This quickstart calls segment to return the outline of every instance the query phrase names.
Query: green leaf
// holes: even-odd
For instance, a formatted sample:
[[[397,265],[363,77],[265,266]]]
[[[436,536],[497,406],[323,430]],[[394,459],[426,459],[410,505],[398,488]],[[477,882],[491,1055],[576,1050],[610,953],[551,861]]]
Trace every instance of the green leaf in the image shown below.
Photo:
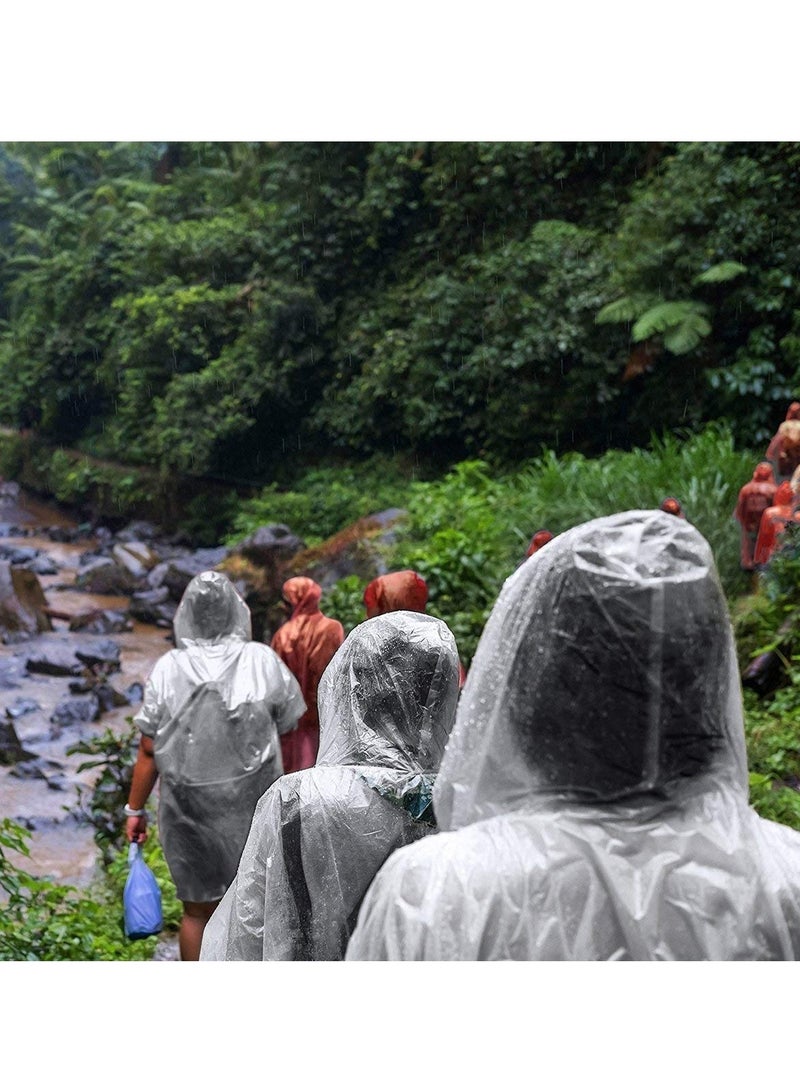
[[[593,320],[598,324],[603,324],[634,321],[642,309],[641,302],[630,296],[624,296],[603,306]]]
[[[634,342],[643,341],[659,333],[664,334],[665,347],[678,354],[688,351],[696,345],[702,337],[707,335],[711,328],[705,316],[708,310],[705,305],[691,301],[662,302],[646,311],[634,325],[631,336]]]
[[[713,284],[725,282],[747,271],[747,267],[739,262],[733,261],[725,261],[712,266],[694,278],[694,283],[699,284]]]

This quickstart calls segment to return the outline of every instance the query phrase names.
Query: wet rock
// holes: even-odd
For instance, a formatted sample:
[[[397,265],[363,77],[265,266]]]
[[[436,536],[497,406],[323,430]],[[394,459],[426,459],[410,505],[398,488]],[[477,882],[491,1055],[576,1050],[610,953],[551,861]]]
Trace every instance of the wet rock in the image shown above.
[[[382,550],[393,540],[399,526],[407,513],[402,509],[389,509],[362,518],[316,547],[302,552],[292,558],[290,565],[293,574],[310,576],[326,590],[344,576],[355,575],[366,582],[388,571]]]
[[[260,527],[252,534],[237,545],[234,552],[243,556],[254,564],[266,567],[274,565],[276,560],[282,557],[287,559],[306,547],[305,543],[292,532],[289,527],[283,524],[271,524]]]
[[[88,666],[100,666],[118,669],[120,665],[120,647],[114,641],[108,640],[85,641],[75,646],[74,653],[79,660]]]
[[[219,549],[202,549],[186,556],[172,559],[166,562],[167,567],[162,580],[162,585],[167,587],[172,599],[179,602],[186,588],[193,577],[204,571],[212,570],[222,563],[228,555],[228,551],[224,547]]]
[[[137,581],[128,570],[109,557],[98,557],[89,561],[79,569],[75,579],[75,588],[93,593],[124,596],[130,594],[137,586]]]
[[[95,694],[79,697],[71,697],[60,702],[55,708],[50,718],[50,722],[60,727],[70,726],[75,723],[90,722],[96,720],[99,716],[101,709],[100,701]]]
[[[43,641],[31,652],[26,660],[26,669],[32,673],[60,676],[65,676],[79,674],[83,668],[83,664],[77,657],[73,646],[65,642]]]
[[[21,527],[15,524],[4,523],[0,523],[0,538],[7,538],[28,536],[31,532],[31,527]]]
[[[17,482],[11,481],[0,481],[0,499],[7,501],[15,501],[19,498],[20,492],[20,486]]]
[[[160,528],[148,521],[142,520],[135,520],[117,533],[116,538],[118,542],[130,543],[137,542],[152,542],[160,536],[161,532]]]
[[[21,697],[10,705],[6,706],[6,714],[15,719],[32,712],[40,710],[41,707],[35,699]]]
[[[37,575],[25,569],[11,566],[9,562],[0,560],[0,634],[5,640],[9,635],[22,633],[30,637],[41,632],[52,631],[52,624],[44,609],[48,604]]]
[[[37,575],[53,575],[59,573],[59,567],[53,558],[44,553],[40,553],[32,560],[24,564],[24,567]]]
[[[133,624],[124,612],[119,611],[99,609],[74,616],[69,624],[70,631],[82,631],[97,634],[117,633],[131,631],[133,628]]]
[[[152,590],[160,589],[163,585],[165,577],[169,569],[169,561],[160,561],[149,573],[145,581],[148,588]],[[169,593],[167,588],[167,595]]]
[[[52,526],[47,528],[42,528],[38,533],[47,537],[53,542],[62,543],[71,543],[77,541],[83,536],[81,530],[77,527]]]
[[[22,565],[34,560],[40,551],[32,547],[24,547],[8,544],[0,543],[0,559],[7,560],[13,565]]]
[[[18,656],[0,657],[0,690],[6,690],[19,688],[22,678],[26,675],[25,660]]]
[[[148,571],[156,565],[158,558],[141,542],[133,542],[126,544],[117,544],[113,546],[111,552],[113,558],[119,566],[125,569],[135,581],[140,582],[146,577]]]
[[[133,682],[129,687],[124,690],[125,697],[127,698],[129,705],[138,704],[142,702],[144,694],[144,688],[140,682]]]
[[[93,532],[93,536],[101,546],[105,544],[110,544],[114,536],[112,531],[108,528],[102,525],[95,528]]]
[[[59,762],[34,756],[32,759],[17,763],[9,772],[9,776],[27,780],[40,779],[45,781],[48,787],[57,790],[65,790],[67,785],[63,772],[63,765]]]
[[[130,598],[130,614],[138,620],[152,624],[171,624],[178,605],[170,599],[167,587],[163,587],[150,591],[139,592]]]
[[[12,765],[36,758],[35,754],[25,749],[20,742],[11,716],[7,713],[6,717],[0,721],[0,765]]]
[[[125,694],[118,691],[108,683],[104,682],[95,688],[94,693],[99,702],[101,711],[106,712],[110,711],[115,708],[127,706],[130,702]]]

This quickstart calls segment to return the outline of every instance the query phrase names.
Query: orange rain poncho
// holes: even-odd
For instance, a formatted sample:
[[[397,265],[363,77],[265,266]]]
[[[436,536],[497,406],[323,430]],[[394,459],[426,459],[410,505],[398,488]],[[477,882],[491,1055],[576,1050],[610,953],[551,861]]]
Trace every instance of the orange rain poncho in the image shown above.
[[[545,545],[552,540],[553,535],[548,529],[541,529],[533,535],[526,553],[526,557],[530,557]]]
[[[363,599],[368,619],[397,610],[408,610],[425,613],[428,595],[427,583],[413,570],[403,570],[380,576],[370,582],[365,589]]]
[[[681,506],[679,501],[673,497],[667,497],[660,503],[660,510],[673,515],[679,518],[685,519],[686,517]]]
[[[785,441],[782,424],[771,440],[766,452],[765,457],[773,466],[778,477],[790,476],[792,471],[781,467],[786,464],[786,454],[784,450]],[[794,401],[789,406],[783,423],[800,420],[800,402]]]
[[[406,610],[424,613],[427,605],[428,589],[425,580],[413,570],[403,570],[379,576],[369,583],[364,592],[363,599],[368,619],[398,610]],[[463,687],[466,680],[466,672],[459,660],[459,686]]]
[[[319,607],[322,590],[319,584],[307,577],[294,577],[285,582],[282,589],[283,597],[293,608],[290,619],[277,630],[271,642],[272,648],[297,678],[308,709],[299,720],[297,730],[281,737],[284,773],[289,773],[312,767],[315,763],[319,744],[319,722],[317,704],[317,690],[320,678],[334,654],[344,640],[344,631],[340,622],[325,616]]]
[[[774,496],[775,505],[765,509],[762,515],[754,552],[754,564],[759,565],[767,564],[778,545],[778,537],[792,517],[793,495],[790,483],[786,481],[778,486]]]
[[[751,571],[755,566],[754,552],[763,513],[773,503],[777,487],[775,483],[770,462],[763,461],[756,466],[751,480],[740,489],[736,507],[734,511],[734,517],[741,525],[740,563],[743,570]]]

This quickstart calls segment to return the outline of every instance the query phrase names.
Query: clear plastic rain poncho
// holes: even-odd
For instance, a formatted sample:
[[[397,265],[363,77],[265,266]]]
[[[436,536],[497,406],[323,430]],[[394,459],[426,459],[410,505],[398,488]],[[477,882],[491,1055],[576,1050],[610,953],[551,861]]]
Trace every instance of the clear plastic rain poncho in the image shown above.
[[[228,578],[218,572],[204,572],[191,579],[173,620],[176,648],[157,661],[145,687],[143,706],[133,722],[154,741],[154,755],[159,777],[159,836],[180,900],[206,902],[221,898],[233,878],[258,799],[282,772],[278,735],[294,729],[306,706],[295,678],[270,647],[251,641],[250,611]]]
[[[710,549],[692,524],[658,511],[632,511],[586,523],[556,538],[508,578],[480,641],[433,797],[441,833],[394,855],[380,872],[364,901],[346,958],[428,960],[795,959],[800,952],[800,833],[759,818],[749,806],[741,697],[731,626]]]
[[[205,960],[342,960],[364,894],[377,871],[393,850],[432,833],[431,791],[454,718],[458,694],[458,656],[452,632],[437,618],[400,610],[365,622],[353,629],[326,669],[319,684],[320,748],[316,766],[282,777],[260,800],[235,881],[205,928],[201,956]]]

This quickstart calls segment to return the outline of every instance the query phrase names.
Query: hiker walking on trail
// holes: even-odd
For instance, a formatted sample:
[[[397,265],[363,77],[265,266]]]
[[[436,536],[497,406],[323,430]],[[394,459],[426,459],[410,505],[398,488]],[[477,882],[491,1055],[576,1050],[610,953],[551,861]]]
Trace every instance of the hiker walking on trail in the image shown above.
[[[342,960],[364,894],[378,869],[394,850],[434,832],[431,790],[454,719],[458,693],[458,657],[454,637],[442,620],[400,610],[362,623],[352,631],[330,662],[319,684],[320,748],[315,767],[280,778],[260,800],[235,880],[206,928],[202,950],[202,960]]]
[[[281,744],[284,774],[314,766],[319,744],[319,719],[317,705],[317,692],[319,681],[326,667],[344,639],[344,631],[340,621],[324,616],[319,607],[322,590],[319,584],[307,577],[294,577],[285,582],[282,589],[283,600],[291,611],[290,619],[276,631],[270,646],[289,668],[299,683],[306,705],[306,710],[300,720],[297,730],[281,736]]]
[[[278,736],[295,728],[305,705],[298,683],[279,657],[266,645],[251,641],[250,611],[226,576],[216,572],[205,572],[191,579],[174,618],[175,649],[158,659],[147,682],[142,707],[134,719],[142,734],[126,811],[126,835],[130,841],[143,842],[147,835],[145,802],[160,777],[158,828],[166,860],[184,909],[179,938],[181,960],[198,960],[204,925],[234,877],[258,799],[283,771]]]
[[[773,504],[777,487],[770,462],[763,461],[756,466],[751,481],[742,486],[739,492],[734,517],[741,525],[740,565],[743,570],[752,571],[755,567],[755,549],[763,512]]]
[[[347,951],[347,960],[795,960],[800,958],[800,832],[760,818],[748,803],[748,778],[738,666],[729,615],[709,545],[690,523],[659,511],[634,511],[597,519],[565,532],[507,579],[481,638],[433,796],[440,834],[393,853],[368,891]]]

